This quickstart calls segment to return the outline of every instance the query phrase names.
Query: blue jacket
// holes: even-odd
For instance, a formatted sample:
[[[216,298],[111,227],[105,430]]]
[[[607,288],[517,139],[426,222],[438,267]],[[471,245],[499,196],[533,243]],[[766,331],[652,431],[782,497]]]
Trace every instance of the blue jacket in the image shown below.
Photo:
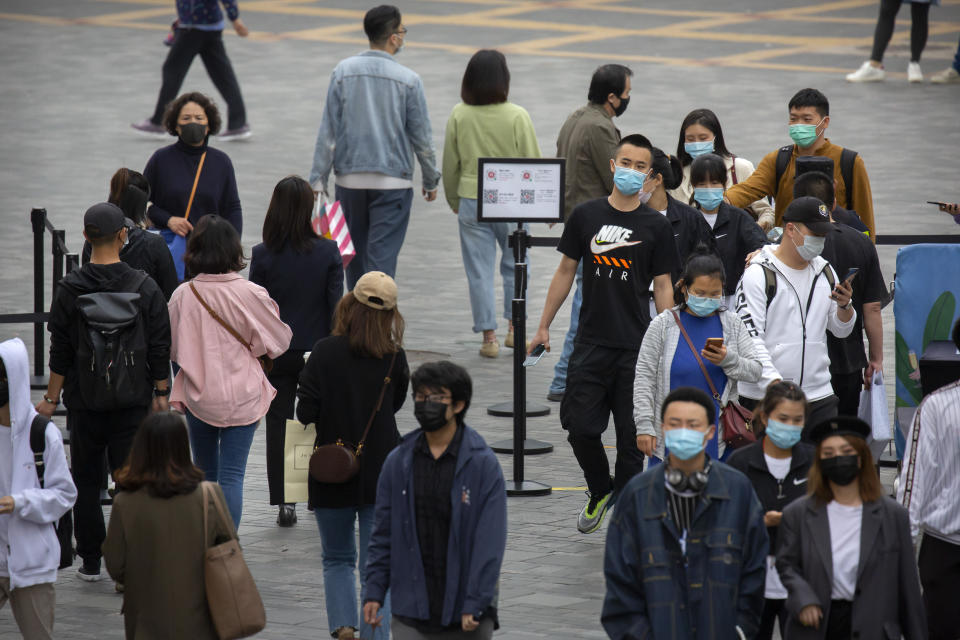
[[[458,622],[463,614],[470,613],[478,617],[494,604],[507,533],[505,484],[499,461],[477,432],[465,425],[463,439],[458,453],[451,498],[452,508],[447,565],[447,585],[441,622],[446,625]],[[412,465],[415,443],[422,431],[418,429],[403,437],[384,463],[378,484],[374,527],[369,543],[366,576],[366,601],[383,602],[387,589],[390,590],[392,614],[419,620],[429,620],[429,607],[424,572],[416,529]]]
[[[232,21],[237,19],[239,15],[237,4],[237,0],[190,0],[177,0],[176,4],[179,23],[179,28],[191,28],[203,30],[222,30],[225,25],[224,17],[219,5],[222,3],[228,17]]]
[[[601,618],[604,629],[612,640],[716,640],[737,638],[738,625],[748,639],[757,632],[764,601],[765,561],[768,552],[768,539],[761,506],[747,478],[727,465],[713,461],[704,493],[705,499],[697,508],[691,530],[687,532],[686,556],[681,552],[680,535],[666,509],[665,464],[632,478],[619,497],[607,535],[604,569],[607,588]]]
[[[420,77],[413,71],[396,62],[393,56],[383,51],[369,50],[341,61],[332,72],[316,145],[310,183],[326,191],[328,178],[332,167],[337,175],[372,172],[407,180],[413,179],[413,155],[417,156],[422,169],[424,190],[436,190],[440,178],[423,87]]]

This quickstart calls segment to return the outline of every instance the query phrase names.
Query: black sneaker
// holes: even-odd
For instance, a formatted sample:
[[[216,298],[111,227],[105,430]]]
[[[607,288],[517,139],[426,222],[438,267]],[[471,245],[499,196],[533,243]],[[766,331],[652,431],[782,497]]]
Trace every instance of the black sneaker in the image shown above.
[[[280,505],[277,521],[277,524],[282,527],[291,527],[295,525],[297,521],[297,517],[294,504],[285,504]]]
[[[95,582],[101,580],[102,577],[100,563],[100,559],[91,561],[89,560],[84,560],[81,566],[78,570],[78,577],[82,580],[88,582]]]

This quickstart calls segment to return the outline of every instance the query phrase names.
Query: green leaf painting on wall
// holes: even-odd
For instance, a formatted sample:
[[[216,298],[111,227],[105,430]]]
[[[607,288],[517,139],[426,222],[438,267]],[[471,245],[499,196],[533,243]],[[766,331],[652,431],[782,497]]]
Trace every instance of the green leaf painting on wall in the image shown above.
[[[930,342],[940,340],[950,340],[950,336],[954,318],[955,304],[955,298],[952,292],[946,290],[935,301],[928,316],[923,335],[922,349],[921,353],[926,350]]]

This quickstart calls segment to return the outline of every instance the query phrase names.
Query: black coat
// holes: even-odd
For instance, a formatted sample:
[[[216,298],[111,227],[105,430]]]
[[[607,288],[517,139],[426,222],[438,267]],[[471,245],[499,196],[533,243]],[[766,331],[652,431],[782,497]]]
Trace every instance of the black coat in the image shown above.
[[[164,239],[160,234],[151,232],[137,227],[128,230],[128,243],[120,250],[120,260],[132,268],[144,271],[160,288],[167,302],[180,283],[172,257]],[[82,264],[87,264],[90,260],[92,249],[90,243],[85,241],[82,251]]]
[[[317,342],[300,376],[298,393],[297,418],[304,424],[315,423],[317,430],[316,445],[331,444],[342,438],[345,443],[358,444],[379,396],[392,355],[388,354],[380,359],[357,356],[350,351],[347,337],[331,336]],[[401,348],[397,355],[381,407],[372,424],[360,458],[360,473],[348,483],[328,484],[309,479],[309,505],[313,508],[341,508],[375,504],[377,484],[384,461],[400,440],[394,415],[404,404],[409,382],[409,370],[405,353]]]
[[[771,475],[765,459],[761,440],[733,452],[727,461],[728,465],[738,470],[748,477],[761,504],[764,512],[773,511],[782,512],[788,504],[806,495],[807,489],[807,477],[813,458],[813,447],[805,443],[798,443],[792,450],[792,457],[789,471],[783,482],[779,481]],[[771,552],[776,549],[778,527],[767,527]]]
[[[667,198],[668,202],[666,217],[673,227],[673,231],[677,249],[680,259],[680,270],[672,275],[674,281],[678,280],[689,256],[700,242],[712,250],[717,250],[711,228],[698,210],[675,199],[668,194]]]
[[[745,261],[747,255],[767,244],[767,239],[761,228],[746,211],[722,202],[717,212],[717,218],[712,231],[712,236],[716,244],[716,250],[723,263],[725,272],[725,280],[724,295],[733,295],[746,267]]]

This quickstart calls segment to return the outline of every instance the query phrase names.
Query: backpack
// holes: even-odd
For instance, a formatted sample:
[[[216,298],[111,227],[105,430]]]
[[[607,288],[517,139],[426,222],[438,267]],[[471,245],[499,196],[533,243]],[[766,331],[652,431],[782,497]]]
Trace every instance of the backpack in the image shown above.
[[[855,161],[858,155],[856,151],[846,148],[842,149],[840,165],[841,175],[845,187],[846,199],[846,204],[845,208],[854,211],[856,208],[853,201],[853,174]],[[793,150],[793,145],[787,145],[779,149],[776,161],[776,175],[775,180],[776,190],[779,190],[779,186],[791,159]]]
[[[143,271],[137,271],[130,278],[129,287],[123,291],[90,293],[78,296],[76,302],[80,327],[76,365],[78,384],[85,406],[91,410],[100,411],[128,408],[148,404],[153,385],[148,368],[146,330],[140,307],[140,287],[147,277]]]
[[[777,280],[775,270],[762,265],[765,279],[766,307],[768,309],[777,292]],[[829,262],[822,268],[821,272],[826,278],[831,290],[835,288],[835,279],[833,271],[830,267]]]
[[[44,474],[44,463],[43,456],[45,449],[45,433],[49,420],[44,416],[37,414],[32,421],[30,432],[30,445],[34,455],[35,468],[41,489],[45,486]],[[72,565],[74,553],[72,542],[73,531],[72,510],[71,508],[53,526],[59,542],[61,551],[58,569],[63,569]]]

